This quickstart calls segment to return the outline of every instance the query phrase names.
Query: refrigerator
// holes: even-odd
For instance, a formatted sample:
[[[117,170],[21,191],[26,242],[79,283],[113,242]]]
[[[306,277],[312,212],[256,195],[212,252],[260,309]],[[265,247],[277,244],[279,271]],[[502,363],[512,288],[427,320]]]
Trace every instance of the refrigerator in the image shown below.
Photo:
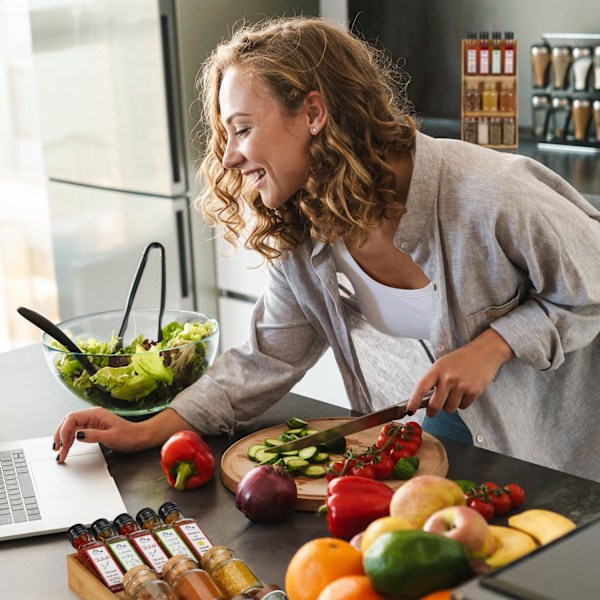
[[[88,313],[123,308],[140,257],[146,245],[156,240],[165,246],[168,307],[193,309],[218,317],[217,298],[229,292],[219,288],[214,237],[193,205],[196,193],[194,166],[202,148],[197,139],[200,110],[194,85],[200,65],[220,40],[227,37],[237,22],[257,20],[272,15],[319,14],[319,0],[29,0],[36,91],[39,107],[53,249],[61,320]],[[158,307],[160,284],[159,253],[150,255],[134,306]]]

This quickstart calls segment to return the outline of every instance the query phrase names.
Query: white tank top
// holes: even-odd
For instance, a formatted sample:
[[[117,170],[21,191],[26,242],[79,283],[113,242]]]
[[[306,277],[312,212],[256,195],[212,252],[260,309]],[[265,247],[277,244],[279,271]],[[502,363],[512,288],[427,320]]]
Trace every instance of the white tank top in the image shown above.
[[[432,304],[433,286],[431,282],[424,288],[414,290],[400,289],[384,285],[367,275],[355,260],[347,249],[344,243],[340,241],[332,246],[337,269],[346,275],[353,286],[359,306],[363,315],[368,322],[380,331],[391,336],[418,339],[429,339],[432,314]]]

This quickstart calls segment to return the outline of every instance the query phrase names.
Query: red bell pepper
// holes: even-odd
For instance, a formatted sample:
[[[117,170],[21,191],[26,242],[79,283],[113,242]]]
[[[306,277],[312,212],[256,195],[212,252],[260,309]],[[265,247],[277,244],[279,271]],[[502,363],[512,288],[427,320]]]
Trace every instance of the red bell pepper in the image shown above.
[[[215,458],[210,448],[198,433],[187,430],[182,430],[172,435],[161,448],[161,467],[170,485],[177,490],[187,490],[194,489],[208,482],[213,476],[215,468]]]
[[[358,476],[350,475],[336,478],[330,481],[327,488],[326,504],[318,512],[327,512],[327,524],[329,531],[332,536],[344,539],[350,539],[356,534],[362,532],[373,520],[390,515],[390,502],[394,491],[387,485],[382,482]]]

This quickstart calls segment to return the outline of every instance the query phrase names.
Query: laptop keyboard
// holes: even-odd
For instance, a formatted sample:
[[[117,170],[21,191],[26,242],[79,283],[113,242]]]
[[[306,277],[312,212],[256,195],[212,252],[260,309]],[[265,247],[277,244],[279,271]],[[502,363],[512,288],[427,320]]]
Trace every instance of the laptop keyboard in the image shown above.
[[[0,525],[38,520],[42,518],[41,517],[28,465],[22,448],[0,452]]]

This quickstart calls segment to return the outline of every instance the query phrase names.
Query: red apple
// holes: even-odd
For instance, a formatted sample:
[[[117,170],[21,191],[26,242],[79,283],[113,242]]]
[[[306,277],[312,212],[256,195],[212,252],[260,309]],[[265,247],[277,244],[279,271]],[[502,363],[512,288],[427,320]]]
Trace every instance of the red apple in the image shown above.
[[[464,506],[452,506],[441,509],[430,516],[423,527],[424,531],[440,534],[460,542],[466,549],[471,559],[485,559],[495,551],[496,542],[490,526],[482,515],[474,509]]]

